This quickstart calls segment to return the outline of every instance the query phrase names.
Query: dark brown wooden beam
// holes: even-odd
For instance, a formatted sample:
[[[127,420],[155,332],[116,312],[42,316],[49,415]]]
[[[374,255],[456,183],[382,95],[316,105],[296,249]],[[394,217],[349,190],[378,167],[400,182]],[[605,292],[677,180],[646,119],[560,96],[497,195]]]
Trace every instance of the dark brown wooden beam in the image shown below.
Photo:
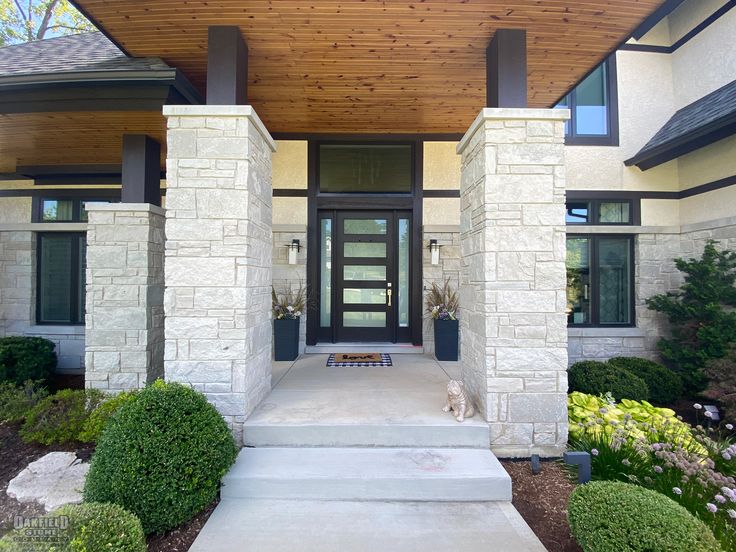
[[[246,42],[238,26],[209,26],[208,31],[207,80],[206,101],[207,105],[244,105],[248,104],[247,91],[248,67],[248,50]]]
[[[150,136],[139,134],[124,134],[123,139],[123,157],[121,181],[122,181],[121,201],[125,203],[149,203],[157,206],[161,206],[160,173],[160,144]]]
[[[494,108],[528,108],[527,93],[527,56],[526,31],[522,29],[497,29],[486,51],[486,106]]]

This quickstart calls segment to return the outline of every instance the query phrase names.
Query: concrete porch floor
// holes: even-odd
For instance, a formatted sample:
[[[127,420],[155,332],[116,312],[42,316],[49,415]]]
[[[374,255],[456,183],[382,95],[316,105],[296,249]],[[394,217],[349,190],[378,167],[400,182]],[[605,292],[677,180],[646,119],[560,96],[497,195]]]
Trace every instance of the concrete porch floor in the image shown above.
[[[483,549],[514,552],[546,550],[511,503],[511,479],[489,449],[489,427],[478,414],[459,424],[451,414],[442,412],[448,379],[458,377],[459,363],[440,363],[428,355],[392,355],[393,367],[326,367],[328,354],[304,355],[292,363],[273,363],[272,393],[259,405],[243,427],[245,444],[234,467],[224,478],[220,502],[189,551],[197,552],[244,550],[259,552],[424,551],[450,549],[467,551]]]
[[[458,447],[489,448],[489,427],[478,414],[460,424],[450,414],[442,412],[446,397],[446,386],[449,379],[459,377],[460,363],[439,362],[429,355],[392,354],[393,367],[326,367],[328,354],[303,355],[293,363],[273,363],[272,392],[255,410],[244,426],[244,441],[246,446],[385,446]]]

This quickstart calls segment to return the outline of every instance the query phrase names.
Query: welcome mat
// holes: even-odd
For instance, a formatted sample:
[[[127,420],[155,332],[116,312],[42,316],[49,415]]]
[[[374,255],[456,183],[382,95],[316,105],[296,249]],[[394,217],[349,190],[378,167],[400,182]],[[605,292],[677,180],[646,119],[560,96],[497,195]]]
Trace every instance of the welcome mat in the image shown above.
[[[379,367],[392,366],[391,356],[386,353],[331,353],[327,361],[327,367]]]

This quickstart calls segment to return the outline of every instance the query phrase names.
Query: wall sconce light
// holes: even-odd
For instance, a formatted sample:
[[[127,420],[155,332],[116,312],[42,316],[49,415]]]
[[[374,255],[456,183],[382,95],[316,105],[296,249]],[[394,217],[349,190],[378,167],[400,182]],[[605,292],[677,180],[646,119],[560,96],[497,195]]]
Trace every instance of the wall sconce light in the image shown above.
[[[300,250],[300,239],[293,239],[291,243],[287,245],[288,249],[289,249],[288,254],[288,264],[293,265],[297,264],[297,254]]]
[[[439,253],[440,247],[436,239],[431,239],[429,243],[430,256],[431,264],[434,265],[439,265]]]

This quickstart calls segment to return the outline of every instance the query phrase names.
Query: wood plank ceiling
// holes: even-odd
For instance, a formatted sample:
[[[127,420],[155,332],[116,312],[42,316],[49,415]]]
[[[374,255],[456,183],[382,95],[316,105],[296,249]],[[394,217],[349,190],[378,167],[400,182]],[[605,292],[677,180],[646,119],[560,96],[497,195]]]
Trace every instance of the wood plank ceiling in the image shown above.
[[[132,56],[156,56],[181,69],[203,94],[205,89],[207,27],[211,25],[238,25],[247,39],[249,50],[249,99],[271,132],[312,133],[464,133],[485,102],[485,49],[496,28],[525,28],[528,32],[529,107],[549,107],[621,42],[646,17],[664,2],[660,0],[503,0],[114,0],[76,0],[76,4]]]
[[[0,114],[0,152],[11,161],[11,166],[3,170],[15,171],[15,166],[106,164],[120,165],[122,153],[122,134],[127,133],[149,134],[162,144],[162,161],[165,160],[165,122],[160,112],[112,112],[100,111],[96,112],[57,112],[18,114]]]

